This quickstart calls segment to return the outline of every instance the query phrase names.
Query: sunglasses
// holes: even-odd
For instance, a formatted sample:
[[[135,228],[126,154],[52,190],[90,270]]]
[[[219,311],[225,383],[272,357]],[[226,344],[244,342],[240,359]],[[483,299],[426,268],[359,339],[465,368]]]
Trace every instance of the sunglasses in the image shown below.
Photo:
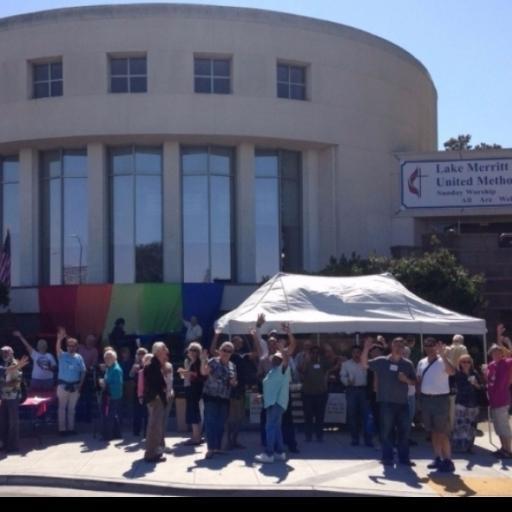
[[[231,354],[232,352],[233,354],[233,351],[229,349],[223,349],[220,351]]]

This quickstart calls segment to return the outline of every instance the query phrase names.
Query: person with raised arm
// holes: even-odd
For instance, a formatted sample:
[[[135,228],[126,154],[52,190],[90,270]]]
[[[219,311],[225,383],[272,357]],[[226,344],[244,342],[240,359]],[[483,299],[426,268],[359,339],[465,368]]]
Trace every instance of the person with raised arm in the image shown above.
[[[56,351],[58,362],[58,384],[57,388],[58,406],[58,414],[59,434],[63,436],[76,434],[75,427],[75,419],[76,407],[85,378],[86,374],[86,369],[84,361],[82,357],[78,352],[78,341],[74,338],[68,337],[66,331],[63,327],[59,327],[57,331]],[[63,349],[64,340],[66,343],[66,350]]]
[[[273,353],[271,357],[271,367],[263,379],[263,403],[266,414],[266,451],[256,456],[255,460],[262,463],[271,463],[277,460],[282,461],[286,460],[282,431],[282,421],[283,415],[288,406],[289,398],[289,389],[291,377],[290,369],[288,364],[289,358],[284,342],[280,342],[278,346],[279,350]]]
[[[30,386],[30,391],[52,391],[54,388],[54,373],[57,367],[56,361],[53,355],[48,352],[48,342],[44,339],[39,339],[36,345],[37,349],[33,348],[19,330],[13,331],[13,336],[17,337],[23,344],[33,362]]]
[[[207,445],[207,450],[205,458],[211,458],[216,453],[221,453],[221,445],[224,432],[224,428],[228,415],[231,390],[237,386],[237,380],[236,367],[230,360],[235,348],[231,342],[226,341],[221,344],[218,356],[208,359],[208,352],[204,349],[201,355],[201,365],[200,370],[205,380],[203,388],[204,413],[204,417]]]
[[[512,459],[512,430],[510,424],[509,408],[511,404],[510,389],[512,382],[512,354],[503,345],[493,344],[490,348],[488,354],[491,361],[488,365],[483,367],[484,374],[487,384],[491,417],[494,427],[496,433],[500,439],[501,447],[493,453],[498,457],[502,459]]]
[[[272,355],[279,350],[279,346],[282,345],[282,349],[288,357],[288,364],[291,372],[291,363],[297,347],[297,341],[293,334],[289,323],[281,323],[281,330],[287,337],[286,342],[280,342],[279,337],[279,333],[275,330],[270,331],[268,336],[265,350],[260,357],[258,372],[258,376],[260,383],[261,392],[262,390],[262,383],[265,376],[272,367]],[[289,398],[287,407],[283,415],[282,422],[282,433],[284,442],[287,446],[290,453],[299,453],[299,450],[296,439],[291,406],[291,401]],[[266,411],[263,407],[260,418],[260,433],[262,445],[266,447]],[[260,315],[258,321],[265,318]]]
[[[187,345],[190,343],[195,341],[201,343],[203,334],[202,328],[199,324],[196,316],[191,316],[189,322],[185,319],[182,320],[184,325],[186,328],[185,341]]]

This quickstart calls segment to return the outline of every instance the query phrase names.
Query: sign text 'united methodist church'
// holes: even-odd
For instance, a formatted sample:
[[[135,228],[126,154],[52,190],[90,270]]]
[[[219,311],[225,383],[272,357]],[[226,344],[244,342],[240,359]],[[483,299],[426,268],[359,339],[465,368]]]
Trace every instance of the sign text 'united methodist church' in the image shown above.
[[[406,208],[434,208],[453,207],[457,208],[510,206],[512,202],[512,158],[493,159],[456,160],[436,161],[401,161],[401,198],[402,206]]]

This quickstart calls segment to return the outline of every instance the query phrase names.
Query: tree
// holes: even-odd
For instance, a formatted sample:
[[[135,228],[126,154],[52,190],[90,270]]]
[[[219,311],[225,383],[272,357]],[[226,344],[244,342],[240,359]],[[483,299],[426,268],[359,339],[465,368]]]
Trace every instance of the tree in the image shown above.
[[[408,289],[425,300],[462,313],[472,315],[477,314],[485,306],[483,295],[484,278],[480,275],[471,275],[457,260],[455,256],[437,243],[433,244],[431,251],[419,256],[397,259],[374,256],[364,259],[353,253],[349,259],[342,255],[340,259],[332,258],[326,268],[322,270],[319,274],[333,276],[355,276],[389,272]]]
[[[472,137],[469,133],[464,135],[458,135],[457,138],[452,137],[443,144],[445,150],[450,151],[475,150],[484,150],[501,149],[502,147],[497,144],[489,144],[482,142],[473,147],[470,143]]]
[[[472,146],[470,145],[471,135],[468,134],[464,135],[458,135],[457,138],[452,137],[447,141],[443,144],[445,149],[451,151],[471,150]]]

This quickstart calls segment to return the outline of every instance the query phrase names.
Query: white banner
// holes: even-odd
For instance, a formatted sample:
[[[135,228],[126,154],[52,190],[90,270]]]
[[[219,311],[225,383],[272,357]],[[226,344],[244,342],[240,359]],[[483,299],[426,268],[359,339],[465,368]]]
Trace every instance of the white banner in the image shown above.
[[[324,417],[324,423],[331,423],[338,424],[346,422],[346,397],[345,393],[329,393]]]
[[[401,161],[401,202],[403,208],[448,208],[452,207],[461,208],[508,206],[512,205],[512,158],[497,159],[452,160],[438,161]]]

